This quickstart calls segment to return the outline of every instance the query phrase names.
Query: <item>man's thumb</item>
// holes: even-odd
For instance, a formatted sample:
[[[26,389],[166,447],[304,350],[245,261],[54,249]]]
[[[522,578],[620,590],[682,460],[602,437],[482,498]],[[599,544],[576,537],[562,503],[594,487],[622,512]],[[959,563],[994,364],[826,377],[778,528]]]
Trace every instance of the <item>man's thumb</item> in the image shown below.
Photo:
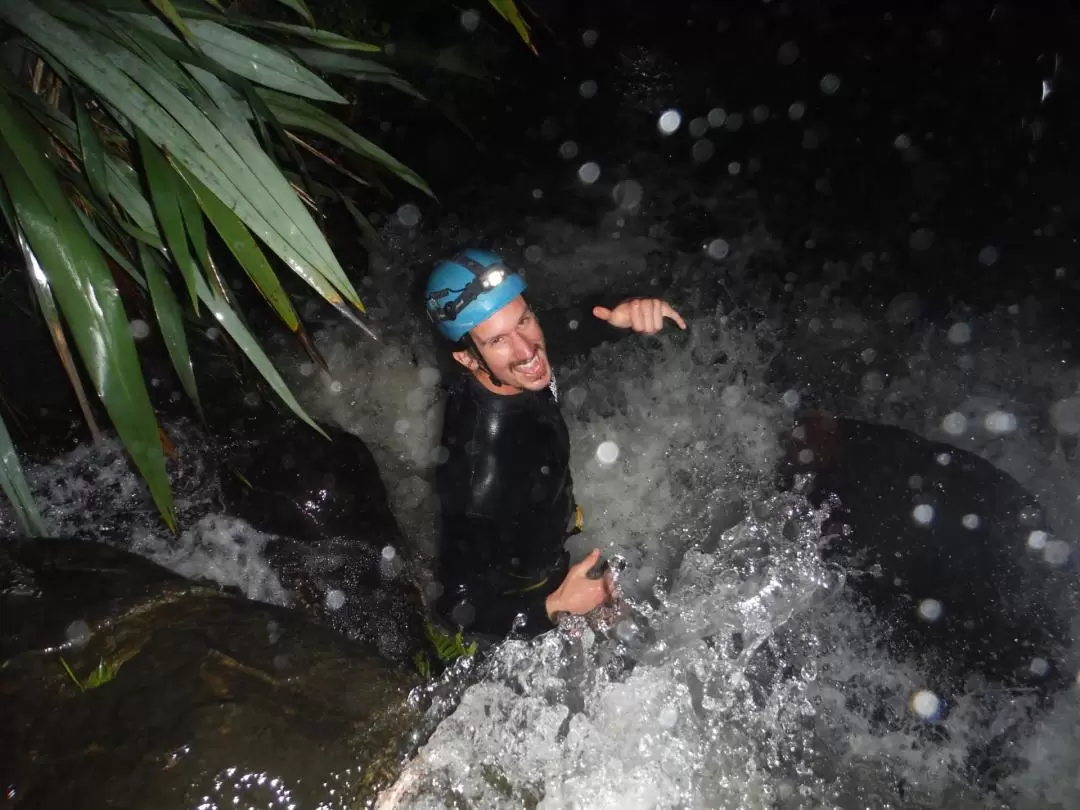
[[[612,310],[608,308],[600,306],[596,306],[593,310],[594,316],[605,321],[609,320],[612,314]]]

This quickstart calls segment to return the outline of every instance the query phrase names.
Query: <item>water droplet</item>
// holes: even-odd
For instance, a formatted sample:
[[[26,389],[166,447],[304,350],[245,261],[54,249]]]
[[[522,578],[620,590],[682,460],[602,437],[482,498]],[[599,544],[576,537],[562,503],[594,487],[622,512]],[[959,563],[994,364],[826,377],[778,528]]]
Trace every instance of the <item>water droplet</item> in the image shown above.
[[[909,135],[905,134],[900,134],[895,139],[893,143],[894,146],[897,150],[902,151],[909,149],[912,145],[912,141]]]
[[[926,504],[920,504],[914,508],[912,514],[916,523],[923,526],[929,525],[933,520],[935,512],[933,506]]]
[[[912,699],[912,709],[916,714],[924,719],[931,720],[936,720],[939,715],[941,707],[941,702],[937,696],[931,691],[927,690],[921,690],[916,692]]]
[[[862,351],[860,356],[863,362],[868,364],[873,362],[876,358],[877,355],[875,350],[872,348],[868,348]]]
[[[335,589],[327,592],[325,599],[325,605],[328,610],[336,611],[343,607],[346,601],[346,596],[342,590]]]
[[[793,102],[788,109],[788,118],[793,121],[798,121],[802,119],[806,112],[806,105],[802,102]]]
[[[730,248],[728,242],[720,237],[711,241],[707,246],[706,251],[710,258],[717,260],[722,260],[729,254]]]
[[[741,170],[741,163],[737,161],[733,161],[728,164],[728,172],[731,176],[735,176],[739,174]]]
[[[787,41],[780,46],[777,52],[777,60],[781,65],[790,66],[798,59],[800,50],[797,44],[792,41]]]
[[[932,246],[934,242],[935,236],[934,232],[928,228],[922,227],[915,230],[912,234],[909,240],[910,249],[917,251],[922,251],[929,250]]]
[[[729,131],[735,132],[741,129],[745,119],[742,113],[737,112],[728,115],[724,123],[725,128]]]
[[[678,716],[678,711],[676,707],[670,704],[663,707],[657,719],[658,724],[665,728],[673,728],[677,722]]]
[[[336,395],[341,393],[343,389],[343,386],[341,382],[337,380],[333,380],[328,386],[331,393]]]
[[[538,188],[532,190],[532,197],[537,200],[542,199],[543,195],[543,191]]]
[[[1050,417],[1052,425],[1060,433],[1068,435],[1075,435],[1080,434],[1080,395],[1059,400],[1050,407]]]
[[[820,87],[823,93],[828,95],[832,95],[836,93],[840,87],[841,81],[837,75],[831,73],[824,75],[820,82]]]
[[[133,319],[129,325],[132,336],[135,340],[140,340],[149,336],[151,330],[149,324],[145,321],[141,319]]]
[[[308,377],[312,376],[315,372],[316,368],[313,363],[305,361],[306,362],[301,363],[298,370],[301,376]]]
[[[808,448],[802,448],[798,454],[798,459],[801,464],[809,464],[814,460],[815,456],[814,452]]]
[[[770,117],[770,111],[768,106],[764,105],[758,105],[753,108],[751,114],[753,119],[756,124],[764,123]]]
[[[612,192],[614,201],[621,209],[628,211],[634,211],[639,208],[642,200],[643,192],[643,188],[640,183],[632,179],[628,179],[616,184]]]
[[[961,322],[952,325],[948,331],[948,340],[952,343],[958,345],[966,344],[971,340],[972,332],[970,325],[967,323]]]
[[[981,519],[976,515],[972,513],[968,513],[963,516],[961,522],[965,529],[976,530],[981,524]]]
[[[394,429],[397,434],[402,435],[408,432],[410,425],[409,421],[405,419],[400,419],[395,422]]]
[[[579,168],[577,174],[580,181],[586,185],[591,185],[599,179],[601,172],[599,165],[595,162],[589,162],[582,164]]]
[[[872,370],[864,374],[862,378],[861,383],[863,390],[867,392],[879,392],[885,389],[886,385],[886,381],[884,376],[879,370]]]
[[[949,452],[942,452],[935,455],[935,462],[942,466],[947,466],[951,463],[952,457]]]
[[[592,29],[589,29],[582,33],[582,41],[585,46],[590,48],[594,46],[598,40],[598,32]]]
[[[978,261],[985,266],[991,266],[997,262],[999,258],[999,252],[996,247],[987,245],[978,253]]]
[[[594,80],[589,79],[582,82],[579,87],[579,93],[583,98],[588,99],[595,97],[598,91],[598,83]]]
[[[1049,663],[1044,659],[1040,657],[1034,657],[1030,663],[1029,668],[1030,672],[1038,677],[1044,677],[1048,674],[1050,667]]]
[[[1071,546],[1065,541],[1057,539],[1051,539],[1047,541],[1043,554],[1044,560],[1049,564],[1058,567],[1065,565],[1071,554]]]
[[[940,601],[930,598],[922,601],[918,607],[918,614],[923,620],[931,622],[937,621],[943,615],[943,607]]]
[[[420,368],[418,375],[421,385],[428,388],[433,388],[438,384],[441,378],[441,374],[437,368],[430,366],[424,366]]]
[[[450,453],[447,447],[440,445],[432,449],[431,454],[431,462],[438,465],[445,463],[449,458]]]
[[[394,559],[396,555],[396,551],[393,546],[387,545],[382,549],[381,554],[382,558],[388,561]]]
[[[420,222],[421,214],[418,206],[412,203],[406,203],[398,209],[396,215],[399,222],[404,226],[408,228],[414,227]]]
[[[1013,432],[1017,427],[1017,419],[1013,414],[1001,411],[993,411],[984,418],[984,425],[987,431],[996,435],[1000,435]]]
[[[570,160],[574,158],[578,155],[579,149],[578,145],[573,140],[569,140],[562,143],[559,148],[559,156],[566,160]]]
[[[480,20],[480,16],[476,10],[469,9],[462,12],[460,16],[460,22],[462,27],[467,31],[471,33],[476,31],[479,25]]]
[[[604,441],[598,447],[596,453],[596,458],[601,464],[608,465],[612,464],[617,460],[619,453],[619,449],[615,442],[609,441]]]
[[[967,428],[967,418],[962,414],[958,412],[952,412],[945,416],[942,422],[942,427],[944,431],[950,435],[957,436],[963,434]]]
[[[1034,550],[1042,550],[1046,547],[1049,536],[1047,532],[1042,530],[1034,530],[1029,533],[1027,540],[1028,547]]]
[[[791,409],[795,409],[799,406],[801,399],[800,393],[792,389],[789,389],[783,393],[781,400],[785,407]]]
[[[702,138],[709,129],[709,124],[707,119],[703,117],[698,117],[691,120],[688,127],[688,130],[692,138]]]
[[[80,619],[72,622],[65,628],[65,637],[68,643],[76,647],[82,647],[88,642],[92,634],[91,628],[85,620]]]
[[[707,120],[711,128],[719,128],[725,125],[726,117],[726,113],[724,109],[720,108],[712,108],[707,115]]]
[[[671,135],[679,128],[682,118],[681,113],[674,109],[670,109],[663,112],[659,118],[658,123],[658,128],[661,133],[665,135]]]

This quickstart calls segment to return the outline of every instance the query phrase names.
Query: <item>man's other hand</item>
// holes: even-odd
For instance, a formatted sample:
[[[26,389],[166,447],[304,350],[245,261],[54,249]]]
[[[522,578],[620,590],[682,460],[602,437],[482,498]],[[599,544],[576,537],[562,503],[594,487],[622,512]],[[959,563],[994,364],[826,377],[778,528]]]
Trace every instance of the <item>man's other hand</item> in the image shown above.
[[[609,573],[593,580],[588,575],[600,560],[600,549],[594,549],[586,558],[569,568],[567,575],[559,587],[547,597],[545,604],[549,618],[554,622],[558,621],[558,614],[565,613],[576,615],[583,615],[613,598],[612,582]]]
[[[676,310],[663,300],[655,298],[632,298],[620,303],[613,309],[598,306],[593,309],[594,316],[618,328],[632,328],[636,333],[657,334],[663,327],[664,318],[668,318],[677,324],[680,329],[686,330],[686,323]]]

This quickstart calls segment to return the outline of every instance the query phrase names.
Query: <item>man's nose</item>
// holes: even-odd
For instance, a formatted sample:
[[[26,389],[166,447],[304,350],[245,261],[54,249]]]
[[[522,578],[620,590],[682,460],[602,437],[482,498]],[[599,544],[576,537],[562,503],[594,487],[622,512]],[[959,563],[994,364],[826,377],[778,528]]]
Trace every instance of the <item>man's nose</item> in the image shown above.
[[[513,353],[516,360],[527,360],[533,353],[533,344],[523,336],[515,333],[511,336]]]

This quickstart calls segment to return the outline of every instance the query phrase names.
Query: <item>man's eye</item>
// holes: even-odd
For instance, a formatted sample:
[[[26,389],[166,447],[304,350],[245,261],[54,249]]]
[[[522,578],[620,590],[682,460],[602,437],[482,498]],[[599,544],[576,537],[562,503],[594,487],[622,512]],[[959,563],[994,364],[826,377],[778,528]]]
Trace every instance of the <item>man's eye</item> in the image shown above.
[[[487,344],[492,346],[497,345],[502,342],[503,338],[501,337],[496,337],[490,340]]]

